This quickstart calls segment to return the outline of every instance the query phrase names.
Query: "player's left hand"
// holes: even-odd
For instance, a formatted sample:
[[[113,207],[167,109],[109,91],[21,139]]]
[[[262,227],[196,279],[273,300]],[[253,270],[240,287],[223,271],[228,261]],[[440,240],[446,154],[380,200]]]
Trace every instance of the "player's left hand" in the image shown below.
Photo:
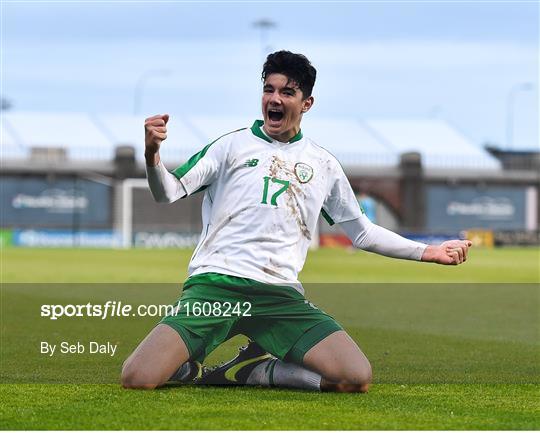
[[[422,257],[422,261],[426,261],[446,265],[457,265],[462,263],[467,260],[468,250],[472,245],[471,240],[450,240],[438,245],[431,245],[426,248]]]

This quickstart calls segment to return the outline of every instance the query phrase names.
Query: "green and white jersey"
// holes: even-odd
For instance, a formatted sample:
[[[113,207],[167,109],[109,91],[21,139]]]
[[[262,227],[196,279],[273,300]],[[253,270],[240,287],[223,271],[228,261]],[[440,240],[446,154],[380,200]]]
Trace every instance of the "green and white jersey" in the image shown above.
[[[331,154],[300,133],[288,143],[282,143],[268,137],[262,130],[263,121],[256,121],[252,127],[226,134],[207,146],[182,166],[173,171],[188,195],[203,190],[205,195],[202,206],[203,232],[189,266],[189,275],[213,272],[248,278],[266,283],[292,285],[302,291],[297,277],[304,264],[309,246],[321,211],[329,222],[338,223],[360,218],[361,209],[341,166]]]

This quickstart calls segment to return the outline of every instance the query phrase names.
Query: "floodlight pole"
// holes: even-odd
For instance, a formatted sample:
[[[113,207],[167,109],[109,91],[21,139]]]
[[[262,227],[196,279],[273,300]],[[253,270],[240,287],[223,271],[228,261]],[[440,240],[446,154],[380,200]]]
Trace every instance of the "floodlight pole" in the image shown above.
[[[265,60],[266,56],[271,49],[268,43],[268,34],[269,30],[277,27],[277,24],[269,19],[263,18],[253,23],[253,26],[259,29],[260,33],[261,53]]]
[[[151,70],[147,70],[142,73],[137,80],[135,87],[134,94],[133,114],[135,115],[139,114],[144,89],[146,85],[150,78],[161,76],[167,76],[171,74],[171,70],[160,70],[153,69]]]
[[[521,83],[517,83],[512,86],[507,96],[507,113],[506,136],[506,146],[509,151],[513,148],[514,122],[514,117],[515,101],[517,93],[521,91],[528,91],[533,89],[533,84],[529,82],[523,82]]]

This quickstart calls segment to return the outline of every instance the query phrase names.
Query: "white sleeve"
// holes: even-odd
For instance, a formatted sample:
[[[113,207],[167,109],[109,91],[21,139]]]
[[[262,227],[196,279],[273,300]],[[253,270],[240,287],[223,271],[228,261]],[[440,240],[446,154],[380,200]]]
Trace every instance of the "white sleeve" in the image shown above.
[[[332,177],[330,180],[329,188],[322,207],[322,213],[324,217],[330,225],[359,218],[362,214],[361,208],[348,180],[342,168],[336,160],[332,173]]]
[[[162,161],[160,160],[159,165],[152,167],[146,165],[146,170],[149,187],[155,200],[162,203],[171,203],[186,196],[186,192],[181,182],[171,173],[166,169]]]
[[[180,182],[184,188],[185,192],[190,195],[202,190],[209,186],[218,178],[220,171],[227,159],[228,146],[230,143],[230,134],[219,138],[191,157],[186,163],[171,172]]]
[[[420,260],[427,245],[407,239],[393,232],[373,223],[363,214],[361,217],[353,220],[342,222],[339,224],[352,242],[354,247],[386,256],[396,258],[415,260]]]

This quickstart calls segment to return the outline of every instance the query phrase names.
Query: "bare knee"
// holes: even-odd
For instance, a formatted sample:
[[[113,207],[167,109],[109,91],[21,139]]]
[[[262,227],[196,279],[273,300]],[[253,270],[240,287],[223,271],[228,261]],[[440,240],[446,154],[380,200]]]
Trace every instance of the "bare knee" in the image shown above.
[[[356,389],[352,392],[359,392],[364,393],[368,391],[370,386],[372,382],[372,369],[370,364],[366,358],[366,362],[358,366],[357,367],[348,378],[354,385]]]
[[[354,393],[367,393],[372,381],[372,370],[368,361],[366,364],[358,365],[344,370],[329,378],[324,378],[321,382],[321,389],[324,391]]]
[[[143,370],[132,363],[128,360],[124,364],[122,369],[121,376],[121,386],[127,389],[132,389],[151,390],[156,388],[157,383],[153,383],[152,378]]]

